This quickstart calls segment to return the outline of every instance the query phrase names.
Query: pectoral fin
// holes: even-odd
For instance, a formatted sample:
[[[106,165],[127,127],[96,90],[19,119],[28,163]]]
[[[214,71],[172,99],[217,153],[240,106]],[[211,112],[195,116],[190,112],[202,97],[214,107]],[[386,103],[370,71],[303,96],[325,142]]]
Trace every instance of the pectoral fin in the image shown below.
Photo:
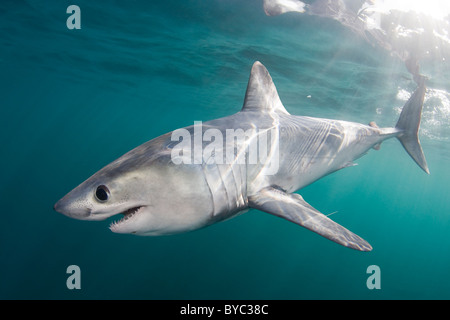
[[[357,250],[364,251],[372,251],[371,245],[361,238],[335,222],[309,205],[299,194],[288,194],[281,190],[272,187],[268,187],[263,189],[256,194],[249,197],[249,207],[257,209],[266,212],[293,222],[310,230],[326,238],[344,246]]]

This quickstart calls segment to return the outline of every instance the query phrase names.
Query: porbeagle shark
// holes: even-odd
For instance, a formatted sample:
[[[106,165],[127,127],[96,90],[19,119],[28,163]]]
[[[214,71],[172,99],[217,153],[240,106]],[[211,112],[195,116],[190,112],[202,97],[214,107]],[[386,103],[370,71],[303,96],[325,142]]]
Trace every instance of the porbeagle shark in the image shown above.
[[[373,122],[369,125],[343,121],[291,115],[283,106],[269,72],[260,62],[255,62],[252,68],[242,109],[233,115],[173,131],[142,144],[100,170],[73,190],[55,204],[54,209],[70,217],[83,220],[103,220],[118,214],[125,215],[120,220],[112,223],[109,228],[114,232],[153,236],[173,234],[194,230],[234,217],[252,207],[295,223],[344,246],[363,251],[371,251],[371,245],[363,239],[332,220],[307,203],[296,191],[333,172],[354,165],[353,161],[365,154],[372,148],[377,149],[381,142],[395,136],[414,160],[425,172],[430,173],[418,139],[418,133],[424,96],[426,89],[424,83],[420,84],[403,108],[396,126],[392,128],[379,128]],[[225,136],[231,132],[245,132],[240,138],[229,139]],[[256,156],[249,153],[257,149]]]

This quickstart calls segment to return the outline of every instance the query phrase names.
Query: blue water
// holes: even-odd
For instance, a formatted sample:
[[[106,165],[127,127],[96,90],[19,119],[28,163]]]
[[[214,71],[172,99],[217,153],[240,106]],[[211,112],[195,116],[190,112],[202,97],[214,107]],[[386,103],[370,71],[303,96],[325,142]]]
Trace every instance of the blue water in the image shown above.
[[[0,198],[2,219],[0,226],[0,299],[450,299],[450,258],[449,141],[450,87],[448,63],[423,65],[423,69],[430,79],[420,136],[431,174],[427,175],[412,161],[397,141],[390,140],[358,161],[359,165],[328,176],[300,191],[305,200],[324,213],[334,213],[331,218],[367,240],[374,248],[372,252],[364,253],[342,247],[292,223],[255,210],[231,220],[189,233],[163,237],[141,237],[111,233],[107,227],[111,221],[89,222],[74,220],[52,211],[55,202],[102,167],[141,143],[171,130],[235,113],[241,108],[251,65],[259,59],[270,71],[286,109],[293,114],[340,119],[365,123],[374,120],[381,126],[394,126],[401,106],[416,87],[402,61],[380,48],[374,47],[332,19],[290,14],[267,18],[260,1],[216,0],[124,1],[27,1],[2,1],[0,8],[0,128],[2,141]],[[81,31],[66,28],[67,7],[76,3],[81,9]],[[68,290],[66,267],[75,264],[81,268],[81,290]],[[378,265],[381,271],[381,289],[369,290],[366,285],[369,265]]]

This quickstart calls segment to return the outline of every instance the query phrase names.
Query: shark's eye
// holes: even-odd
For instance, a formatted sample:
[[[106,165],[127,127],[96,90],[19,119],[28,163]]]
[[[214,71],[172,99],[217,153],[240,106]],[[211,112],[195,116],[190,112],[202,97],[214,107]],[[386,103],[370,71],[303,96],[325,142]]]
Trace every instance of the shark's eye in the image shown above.
[[[96,199],[101,202],[104,202],[108,200],[109,196],[110,195],[109,190],[106,186],[102,185],[101,185],[97,187],[95,194]]]

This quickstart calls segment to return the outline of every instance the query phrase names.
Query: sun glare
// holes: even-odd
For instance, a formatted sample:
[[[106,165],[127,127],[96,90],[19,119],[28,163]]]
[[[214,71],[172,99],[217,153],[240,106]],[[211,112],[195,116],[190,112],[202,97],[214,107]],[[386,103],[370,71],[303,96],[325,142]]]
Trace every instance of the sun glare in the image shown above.
[[[397,10],[405,12],[413,11],[427,15],[428,15],[435,19],[444,19],[450,15],[450,1],[446,0],[376,0],[372,3],[381,11],[388,12],[391,10]]]

